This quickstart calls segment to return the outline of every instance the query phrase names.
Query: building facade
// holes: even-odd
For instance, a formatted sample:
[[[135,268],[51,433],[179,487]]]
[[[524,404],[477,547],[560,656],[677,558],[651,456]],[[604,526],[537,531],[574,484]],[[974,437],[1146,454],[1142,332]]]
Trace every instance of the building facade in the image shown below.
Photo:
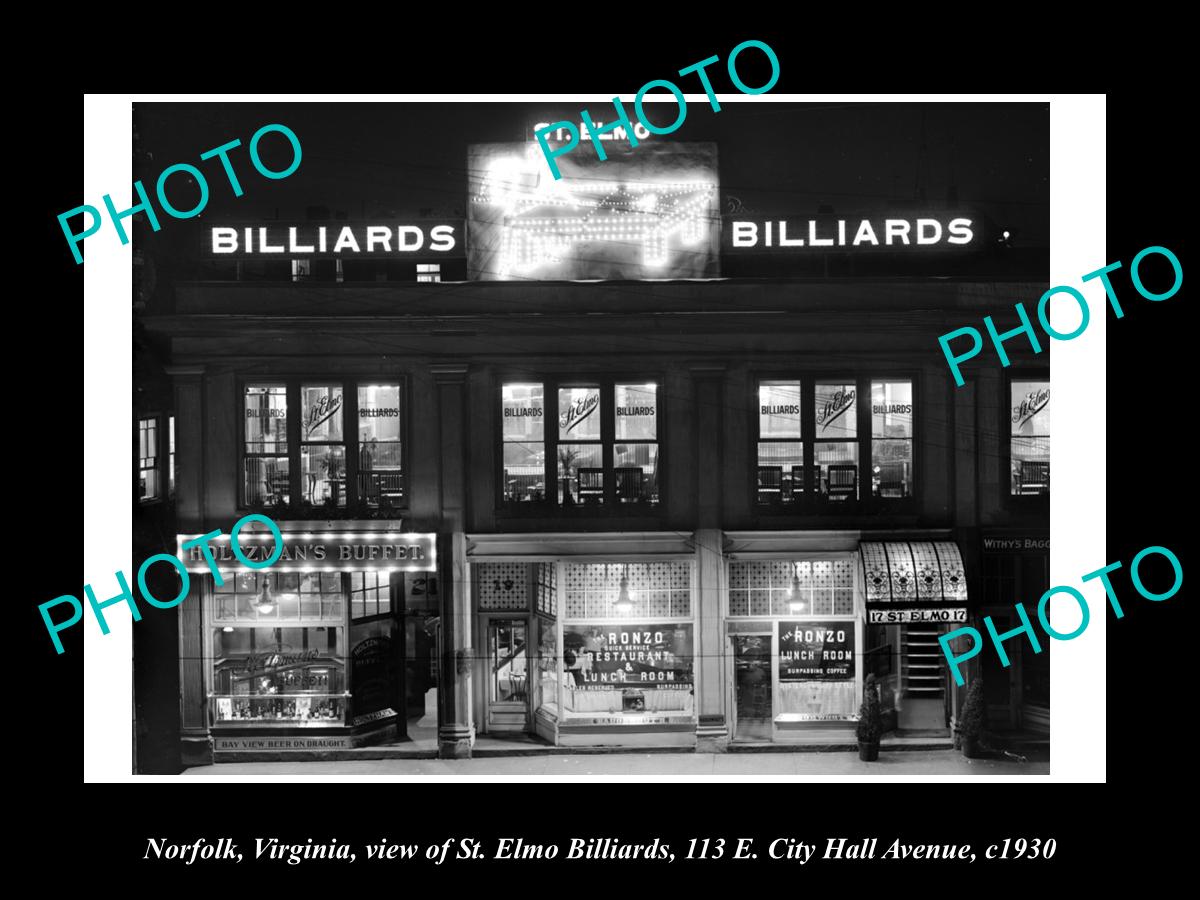
[[[238,568],[226,545],[217,550],[228,577],[219,586],[193,549],[192,592],[179,608],[180,737],[185,761],[198,763],[258,750],[341,749],[373,741],[433,739],[443,755],[468,755],[475,736],[531,733],[562,745],[725,747],[731,742],[850,742],[865,677],[875,673],[894,729],[947,734],[958,703],[935,637],[978,614],[992,614],[1000,627],[1017,599],[1040,596],[1048,575],[1048,463],[1048,428],[1048,370],[1015,361],[1008,370],[981,365],[957,388],[936,347],[936,335],[1045,288],[1030,282],[881,283],[771,280],[656,283],[652,293],[622,285],[557,283],[327,284],[196,283],[178,285],[175,310],[145,323],[170,348],[176,524],[180,543],[260,511],[278,522],[286,539],[283,558],[263,573]],[[993,725],[1049,727],[1046,661],[1017,651],[1012,669],[985,673]]]
[[[480,738],[538,740],[565,747],[665,747],[718,751],[767,745],[852,745],[859,706],[872,675],[891,735],[947,745],[961,702],[937,637],[989,614],[999,629],[1049,585],[1049,360],[1018,336],[1006,342],[1010,366],[985,353],[964,365],[965,385],[956,387],[936,337],[991,314],[1002,331],[1018,324],[1012,305],[1046,290],[1046,248],[1023,254],[970,206],[794,219],[721,214],[714,146],[659,146],[566,173],[584,187],[561,188],[529,174],[529,153],[503,144],[470,148],[467,220],[206,223],[196,265],[168,282],[136,317],[162,373],[138,417],[139,517],[151,515],[145,479],[165,478],[169,427],[171,514],[176,549],[192,571],[189,593],[135,664],[140,732],[171,744],[176,766],[251,759],[335,757],[364,746],[464,758]],[[1009,668],[985,651],[967,665],[968,678],[982,677],[994,734],[1049,733],[1049,658],[1009,641]],[[282,555],[267,569],[240,566],[226,537],[211,543],[216,573],[192,541],[253,514],[269,516],[282,529]],[[270,551],[270,534],[256,522],[240,535],[255,561]],[[138,558],[164,550],[143,533]]]

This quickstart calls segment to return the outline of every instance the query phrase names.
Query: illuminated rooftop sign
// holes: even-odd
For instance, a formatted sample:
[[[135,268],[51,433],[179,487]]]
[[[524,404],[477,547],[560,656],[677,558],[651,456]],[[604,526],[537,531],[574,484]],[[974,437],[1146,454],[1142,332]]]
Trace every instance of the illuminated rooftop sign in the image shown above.
[[[470,176],[468,274],[472,279],[630,279],[712,277],[718,274],[718,184],[715,146],[704,144],[653,145],[641,149],[637,157],[614,150],[602,167],[596,158],[563,159],[563,178],[554,181],[546,171],[537,147],[526,144],[472,145],[468,156]]]

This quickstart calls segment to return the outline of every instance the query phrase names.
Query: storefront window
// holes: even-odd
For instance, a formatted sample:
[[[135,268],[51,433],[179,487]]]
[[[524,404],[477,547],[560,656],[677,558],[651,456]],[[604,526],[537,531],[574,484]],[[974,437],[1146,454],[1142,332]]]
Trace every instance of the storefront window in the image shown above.
[[[1011,381],[1010,451],[1011,457],[1011,495],[1048,495],[1050,487],[1050,384],[1048,379]]]
[[[801,384],[796,382],[768,382],[759,384],[759,434],[757,468],[757,499],[759,503],[780,503],[789,504],[799,500],[805,488],[801,416]]]
[[[287,391],[285,385],[246,385],[244,397],[245,422],[244,499],[246,504],[252,506],[277,506],[289,503],[290,494],[287,413]]]
[[[302,495],[306,503],[317,505],[345,506],[347,502],[345,487],[345,451],[343,432],[343,388],[339,385],[301,385],[301,459]]]
[[[660,458],[657,384],[652,382],[549,387],[557,413],[557,423],[547,432],[544,425],[543,384],[504,384],[502,393],[503,495],[506,502],[539,502],[551,498],[564,508],[593,507],[628,504],[655,505],[659,502],[659,468]],[[548,494],[545,485],[547,473],[554,484]],[[548,474],[546,468],[547,456],[551,466]]]
[[[774,730],[789,730],[811,721],[853,721],[860,696],[860,678],[856,659],[859,623],[854,592],[854,564],[850,558],[734,561],[730,563],[729,613],[731,629],[735,629],[735,696],[738,718],[735,740],[760,740],[772,737]]]
[[[502,389],[503,489],[505,498],[512,502],[539,502],[545,499],[544,393],[542,384],[505,384]]]
[[[562,647],[561,699],[563,720],[603,720],[605,724],[640,724],[648,722],[690,721],[694,715],[693,636],[689,564],[664,562],[631,564],[567,564]]]
[[[139,500],[152,500],[159,498],[158,447],[158,422],[155,417],[139,419]]]
[[[403,498],[403,475],[401,457],[401,427],[400,384],[369,384],[358,386],[358,495],[369,507],[398,506]]]
[[[871,386],[872,458],[872,496],[879,498],[910,498],[913,493],[913,397],[911,381],[874,381]]]
[[[223,585],[214,585],[212,647],[214,713],[217,724],[284,723],[291,725],[326,725],[343,723],[345,682],[342,588],[340,573],[260,573],[243,571],[225,576]]]
[[[305,726],[338,725],[343,723],[344,664],[342,647],[344,630],[340,627],[288,628],[279,627],[224,626],[213,630],[213,680],[216,724],[254,724],[266,722]]]

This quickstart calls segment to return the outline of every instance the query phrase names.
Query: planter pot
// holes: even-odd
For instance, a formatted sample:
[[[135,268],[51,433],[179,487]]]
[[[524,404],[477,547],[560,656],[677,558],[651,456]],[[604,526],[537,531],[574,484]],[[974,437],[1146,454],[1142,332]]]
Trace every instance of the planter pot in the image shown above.
[[[981,757],[981,749],[979,744],[978,737],[960,736],[960,744],[963,755],[967,758],[973,759]]]
[[[879,750],[879,741],[871,743],[858,742],[858,747],[860,760],[867,761],[877,761]]]

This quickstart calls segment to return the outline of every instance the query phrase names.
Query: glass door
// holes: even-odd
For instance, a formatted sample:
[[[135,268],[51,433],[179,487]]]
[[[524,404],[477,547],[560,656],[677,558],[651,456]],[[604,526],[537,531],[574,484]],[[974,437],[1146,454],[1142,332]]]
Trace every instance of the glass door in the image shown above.
[[[773,712],[772,641],[772,634],[737,634],[732,636],[733,647],[736,721],[734,739],[738,741],[771,741]]]
[[[489,731],[527,731],[529,726],[530,694],[529,677],[530,671],[529,622],[527,617],[515,618],[488,618],[486,623],[487,673],[488,686],[487,701],[487,723]]]

